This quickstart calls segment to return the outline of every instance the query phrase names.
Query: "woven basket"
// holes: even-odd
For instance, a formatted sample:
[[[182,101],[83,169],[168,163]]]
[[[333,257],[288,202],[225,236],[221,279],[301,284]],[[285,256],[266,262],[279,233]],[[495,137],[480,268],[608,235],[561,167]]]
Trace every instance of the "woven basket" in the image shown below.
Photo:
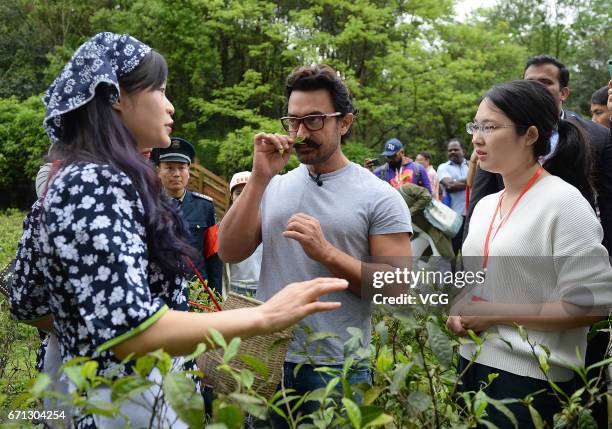
[[[9,296],[9,291],[13,276],[13,272],[16,260],[14,257],[0,272],[0,293],[8,298]]]
[[[281,380],[283,366],[288,347],[293,337],[293,327],[270,334],[257,336],[242,340],[239,348],[238,355],[245,354],[257,357],[268,367],[268,378],[264,379],[261,375],[253,371],[255,379],[253,385],[253,389],[269,400],[275,392]],[[202,354],[197,360],[197,365],[204,374],[204,383],[210,386],[217,392],[227,394],[235,391],[237,386],[236,381],[228,372],[218,369],[219,365],[223,363],[223,351],[219,348]],[[254,307],[262,304],[261,301],[230,292],[223,305],[224,310]],[[252,369],[239,358],[235,358],[229,363],[232,368],[239,371],[245,368]]]

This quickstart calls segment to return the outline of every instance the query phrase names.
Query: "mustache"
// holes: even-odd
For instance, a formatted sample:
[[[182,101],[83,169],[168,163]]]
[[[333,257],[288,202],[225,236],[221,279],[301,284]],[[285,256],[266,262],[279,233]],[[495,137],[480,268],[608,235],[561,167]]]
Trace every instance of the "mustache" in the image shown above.
[[[293,146],[296,148],[299,146],[308,147],[316,149],[320,147],[322,145],[315,142],[315,141],[308,138],[307,138],[303,140],[302,144]]]

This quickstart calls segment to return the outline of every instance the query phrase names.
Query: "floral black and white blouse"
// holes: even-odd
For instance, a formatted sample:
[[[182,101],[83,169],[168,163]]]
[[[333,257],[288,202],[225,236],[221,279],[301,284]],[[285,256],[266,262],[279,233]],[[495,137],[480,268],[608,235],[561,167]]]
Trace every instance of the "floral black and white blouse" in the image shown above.
[[[35,321],[51,314],[48,299],[48,293],[43,286],[44,280],[42,272],[40,255],[38,246],[40,241],[39,222],[41,211],[41,200],[36,200],[23,222],[23,233],[18,245],[12,279],[10,285],[10,309],[14,318],[21,321]]]
[[[138,193],[127,175],[108,165],[79,163],[67,166],[59,171],[51,184],[44,200],[35,204],[24,224],[24,232],[19,246],[10,301],[12,315],[19,320],[33,320],[52,313],[63,362],[82,355],[98,360],[100,375],[120,377],[131,372],[131,363],[121,364],[111,350],[114,346],[146,329],[164,314],[168,309],[187,310],[187,290],[184,278],[179,275],[166,273],[148,257],[144,209]]]
[[[41,261],[39,253],[39,222],[41,210],[41,200],[36,200],[23,222],[23,232],[18,246],[9,289],[10,297],[9,303],[11,313],[15,319],[27,322],[39,320],[51,315],[46,289],[43,287],[44,281],[41,268]],[[41,346],[37,353],[36,369],[43,372],[44,355],[47,344],[48,338],[44,332],[39,330],[39,334],[41,338]]]

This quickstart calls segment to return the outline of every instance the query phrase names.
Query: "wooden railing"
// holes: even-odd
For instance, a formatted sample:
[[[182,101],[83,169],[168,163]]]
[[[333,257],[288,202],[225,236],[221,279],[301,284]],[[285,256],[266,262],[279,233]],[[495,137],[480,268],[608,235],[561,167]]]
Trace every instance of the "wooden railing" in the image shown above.
[[[190,178],[188,186],[189,190],[207,195],[213,198],[218,221],[222,218],[225,213],[227,205],[229,201],[229,184],[221,177],[216,175],[209,170],[195,162],[190,165]]]

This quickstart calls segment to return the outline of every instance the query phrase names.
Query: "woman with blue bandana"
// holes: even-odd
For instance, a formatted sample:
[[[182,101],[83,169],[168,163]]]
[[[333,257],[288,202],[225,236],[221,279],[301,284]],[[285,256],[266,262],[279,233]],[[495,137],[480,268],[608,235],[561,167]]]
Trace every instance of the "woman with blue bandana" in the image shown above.
[[[116,378],[126,376],[133,371],[133,360],[121,361],[130,355],[137,357],[160,348],[175,356],[175,368],[186,369],[179,357],[190,353],[210,335],[209,327],[218,330],[228,339],[236,336],[247,337],[284,329],[309,314],[338,308],[339,303],[319,301],[320,296],[347,288],[346,280],[320,279],[289,285],[266,303],[257,308],[205,314],[187,313],[187,290],[183,274],[184,262],[193,252],[186,242],[186,230],[179,214],[162,194],[160,181],[149,163],[140,153],[144,148],[169,146],[174,108],[165,95],[167,68],[164,58],[145,44],[128,35],[100,33],[82,45],[49,88],[44,98],[47,110],[43,124],[52,142],[50,159],[63,160],[51,172],[46,195],[35,204],[24,225],[24,232],[18,251],[10,302],[12,315],[17,319],[56,334],[62,363],[83,355],[97,360],[99,375]],[[123,416],[109,417],[81,415],[73,409],[74,427],[85,428],[126,426],[126,417],[134,427],[149,426],[151,421],[162,426],[183,427],[171,409],[163,416],[150,414],[157,392],[154,386],[123,405]],[[110,389],[100,388],[89,394],[97,399],[110,402]],[[64,373],[58,378],[72,389]],[[159,379],[160,374],[154,370],[149,377]]]

